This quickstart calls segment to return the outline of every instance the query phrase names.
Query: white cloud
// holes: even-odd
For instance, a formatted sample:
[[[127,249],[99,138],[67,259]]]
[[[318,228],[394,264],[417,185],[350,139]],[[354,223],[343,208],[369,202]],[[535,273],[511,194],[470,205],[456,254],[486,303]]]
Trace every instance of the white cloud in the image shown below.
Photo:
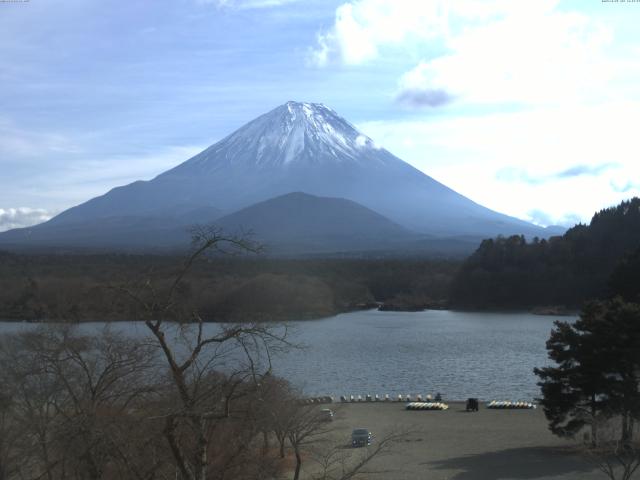
[[[55,213],[42,209],[38,209],[23,207],[18,208],[0,208],[0,232],[16,228],[31,226],[49,220]]]
[[[572,213],[568,213],[562,216],[555,216],[543,211],[539,209],[533,209],[529,211],[524,219],[530,221],[530,222],[544,227],[553,225],[555,226],[560,225],[569,228],[579,223],[588,223],[588,219],[585,219],[578,215]]]
[[[605,57],[604,50],[610,42],[610,34],[605,27],[580,14],[560,13],[550,10],[540,10],[527,16],[509,15],[485,25],[468,29],[449,39],[450,52],[436,58],[424,60],[400,79],[400,89],[414,88],[445,89],[469,103],[502,103],[511,102],[538,105],[548,103],[563,103],[588,100],[596,89],[604,89],[615,69],[615,65]]]
[[[440,37],[448,38],[450,34],[450,17],[455,9],[471,20],[476,19],[495,9],[495,4],[504,3],[488,1],[483,4],[485,8],[479,9],[477,3],[464,1],[454,3],[443,0],[354,0],[340,5],[336,10],[333,27],[318,34],[318,47],[312,53],[317,63],[322,66],[333,60],[349,65],[359,65],[377,58],[383,49],[397,47],[405,50]]]
[[[363,147],[366,146],[367,142],[367,137],[363,135],[358,135],[355,141],[357,146],[359,147]]]
[[[362,0],[342,4],[336,9],[334,27],[317,35],[318,47],[311,52],[312,61],[318,65],[323,66],[334,60],[350,65],[358,65],[378,57],[380,48],[389,45],[401,45],[411,40],[424,41],[443,33],[443,28],[447,26],[444,20],[444,11],[440,2],[426,1],[410,2],[402,0],[391,2],[383,0]]]
[[[367,148],[376,149],[376,150],[381,148],[371,139],[364,135],[358,135],[355,140],[356,146],[360,148]]]
[[[325,66],[333,62],[354,67],[377,62],[381,65],[399,65],[395,100],[406,107],[427,108],[430,116],[403,121],[368,122],[360,127],[378,143],[455,190],[490,208],[533,221],[566,224],[578,218],[588,222],[594,211],[640,193],[640,163],[636,157],[640,147],[636,127],[640,118],[640,66],[636,59],[640,46],[616,38],[616,23],[553,0],[520,1],[506,0],[463,0],[452,2],[445,0],[353,0],[338,6],[332,27],[320,33],[311,58],[316,65]],[[447,105],[446,115],[432,114],[433,110]]]
[[[553,223],[561,223],[567,215],[578,215],[587,222],[595,211],[640,193],[640,164],[636,155],[640,148],[640,138],[635,130],[640,118],[640,102],[611,102],[604,105],[590,106],[547,107],[525,111],[449,117],[435,117],[425,120],[374,122],[363,123],[358,126],[380,145],[451,188],[485,206],[524,219],[531,219],[530,212],[535,209],[547,212]],[[497,175],[508,168],[513,175]]]
[[[399,78],[397,99],[415,106],[435,106],[447,103],[454,98],[464,103],[514,103],[534,104],[579,101],[592,98],[594,88],[603,96],[608,81],[629,67],[623,63],[609,59],[606,54],[613,38],[611,28],[583,13],[559,10],[557,0],[515,1],[495,1],[399,0],[354,0],[337,7],[334,24],[328,31],[318,34],[317,48],[312,51],[312,61],[321,66],[337,61],[347,65],[359,65],[388,55],[423,56],[421,61]]]

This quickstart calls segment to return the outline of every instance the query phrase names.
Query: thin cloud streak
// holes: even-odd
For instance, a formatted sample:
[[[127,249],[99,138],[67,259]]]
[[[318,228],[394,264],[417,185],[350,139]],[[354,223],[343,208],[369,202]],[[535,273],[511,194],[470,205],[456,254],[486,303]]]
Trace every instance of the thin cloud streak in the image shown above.
[[[619,167],[619,164],[615,163],[607,163],[595,166],[583,165],[577,165],[562,171],[554,175],[557,178],[570,178],[585,175],[592,175],[596,176],[608,170]]]
[[[415,108],[428,107],[434,108],[443,106],[448,104],[455,100],[453,96],[443,89],[427,89],[407,89],[402,91],[396,95],[396,102],[402,105]]]
[[[517,181],[533,185],[539,185],[547,182],[584,176],[598,176],[609,170],[620,167],[618,163],[604,163],[604,164],[592,166],[588,165],[576,165],[555,173],[544,175],[531,175],[527,170],[518,168],[507,167],[498,171],[495,178],[502,181],[512,182]]]
[[[610,183],[611,188],[615,191],[621,193],[625,193],[633,191],[640,191],[640,183],[636,183],[629,181],[620,185],[616,183],[613,179]]]

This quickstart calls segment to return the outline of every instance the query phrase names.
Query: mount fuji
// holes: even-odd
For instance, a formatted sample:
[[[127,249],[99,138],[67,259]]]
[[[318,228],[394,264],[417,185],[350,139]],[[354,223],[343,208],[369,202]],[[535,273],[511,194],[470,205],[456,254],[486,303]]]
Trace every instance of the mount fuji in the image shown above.
[[[0,233],[0,244],[99,247],[118,246],[159,247],[176,246],[185,241],[185,227],[190,224],[218,222],[226,228],[253,228],[256,218],[246,213],[238,215],[239,211],[266,202],[257,211],[289,222],[287,229],[293,242],[297,232],[306,236],[310,225],[299,220],[305,216],[304,209],[293,215],[284,206],[308,197],[288,195],[298,191],[318,200],[302,202],[313,207],[307,214],[321,222],[312,229],[318,243],[322,243],[325,230],[335,232],[330,211],[336,213],[336,198],[350,202],[340,222],[346,236],[367,240],[362,242],[363,250],[374,248],[381,231],[393,231],[395,240],[403,238],[414,245],[417,238],[430,239],[457,238],[476,239],[499,235],[518,234],[547,237],[549,230],[483,207],[435,180],[382,148],[331,109],[321,104],[288,102],[252,121],[190,159],[148,181],[139,181],[117,188],[61,213],[42,225]],[[268,225],[262,222],[259,229],[266,238],[270,237]],[[369,229],[372,223],[361,219],[364,214],[370,221],[375,217],[376,228]],[[265,202],[286,195],[287,201]],[[355,242],[349,242],[349,250],[359,249]]]

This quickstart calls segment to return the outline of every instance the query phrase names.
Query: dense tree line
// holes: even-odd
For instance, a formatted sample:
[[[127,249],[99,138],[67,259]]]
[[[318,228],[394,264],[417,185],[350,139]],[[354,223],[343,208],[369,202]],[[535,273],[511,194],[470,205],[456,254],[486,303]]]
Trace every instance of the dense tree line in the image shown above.
[[[459,265],[456,261],[416,259],[279,259],[245,255],[237,258],[215,256],[194,264],[190,278],[183,285],[183,300],[199,311],[208,320],[277,320],[315,318],[370,306],[377,301],[409,306],[444,302],[448,295],[448,286]],[[181,258],[172,256],[108,254],[94,255],[0,253],[0,318],[15,320],[55,320],[72,321],[95,320],[127,320],[135,317],[138,308],[132,301],[119,295],[112,287],[122,281],[151,279],[159,289],[168,288]]]
[[[589,225],[576,225],[562,236],[528,241],[522,236],[500,237],[483,241],[477,250],[463,263],[453,260],[414,258],[325,258],[289,259],[254,256],[237,258],[216,256],[194,266],[192,276],[183,286],[186,300],[208,320],[234,320],[239,319],[279,320],[323,317],[383,302],[392,309],[408,309],[452,305],[459,308],[479,308],[517,309],[550,306],[579,308],[586,299],[612,296],[613,291],[628,297],[640,280],[640,199],[636,198],[596,213]],[[111,286],[128,278],[151,278],[159,288],[166,288],[179,260],[176,256],[109,254],[23,254],[0,252],[0,318],[18,320],[119,320],[132,318],[137,312],[134,304],[116,295]]]
[[[580,307],[586,299],[610,297],[616,289],[620,292],[631,285],[637,285],[638,271],[632,265],[638,265],[640,242],[640,198],[634,198],[615,207],[602,210],[594,215],[589,225],[578,225],[568,230],[563,236],[527,241],[523,236],[500,237],[483,241],[479,247],[463,264],[452,283],[451,300],[454,305],[466,308],[529,308],[539,306],[561,305],[572,308]]]

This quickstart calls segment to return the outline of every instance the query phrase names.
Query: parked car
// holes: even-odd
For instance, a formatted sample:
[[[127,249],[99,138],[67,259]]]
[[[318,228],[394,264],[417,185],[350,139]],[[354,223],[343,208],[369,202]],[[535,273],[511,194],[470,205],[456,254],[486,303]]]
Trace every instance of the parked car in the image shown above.
[[[326,408],[322,408],[320,412],[320,418],[321,420],[329,422],[333,420],[334,416],[334,412],[330,409]]]
[[[367,429],[360,428],[352,430],[351,441],[353,447],[358,447],[367,446],[371,444],[372,440],[372,433]]]

